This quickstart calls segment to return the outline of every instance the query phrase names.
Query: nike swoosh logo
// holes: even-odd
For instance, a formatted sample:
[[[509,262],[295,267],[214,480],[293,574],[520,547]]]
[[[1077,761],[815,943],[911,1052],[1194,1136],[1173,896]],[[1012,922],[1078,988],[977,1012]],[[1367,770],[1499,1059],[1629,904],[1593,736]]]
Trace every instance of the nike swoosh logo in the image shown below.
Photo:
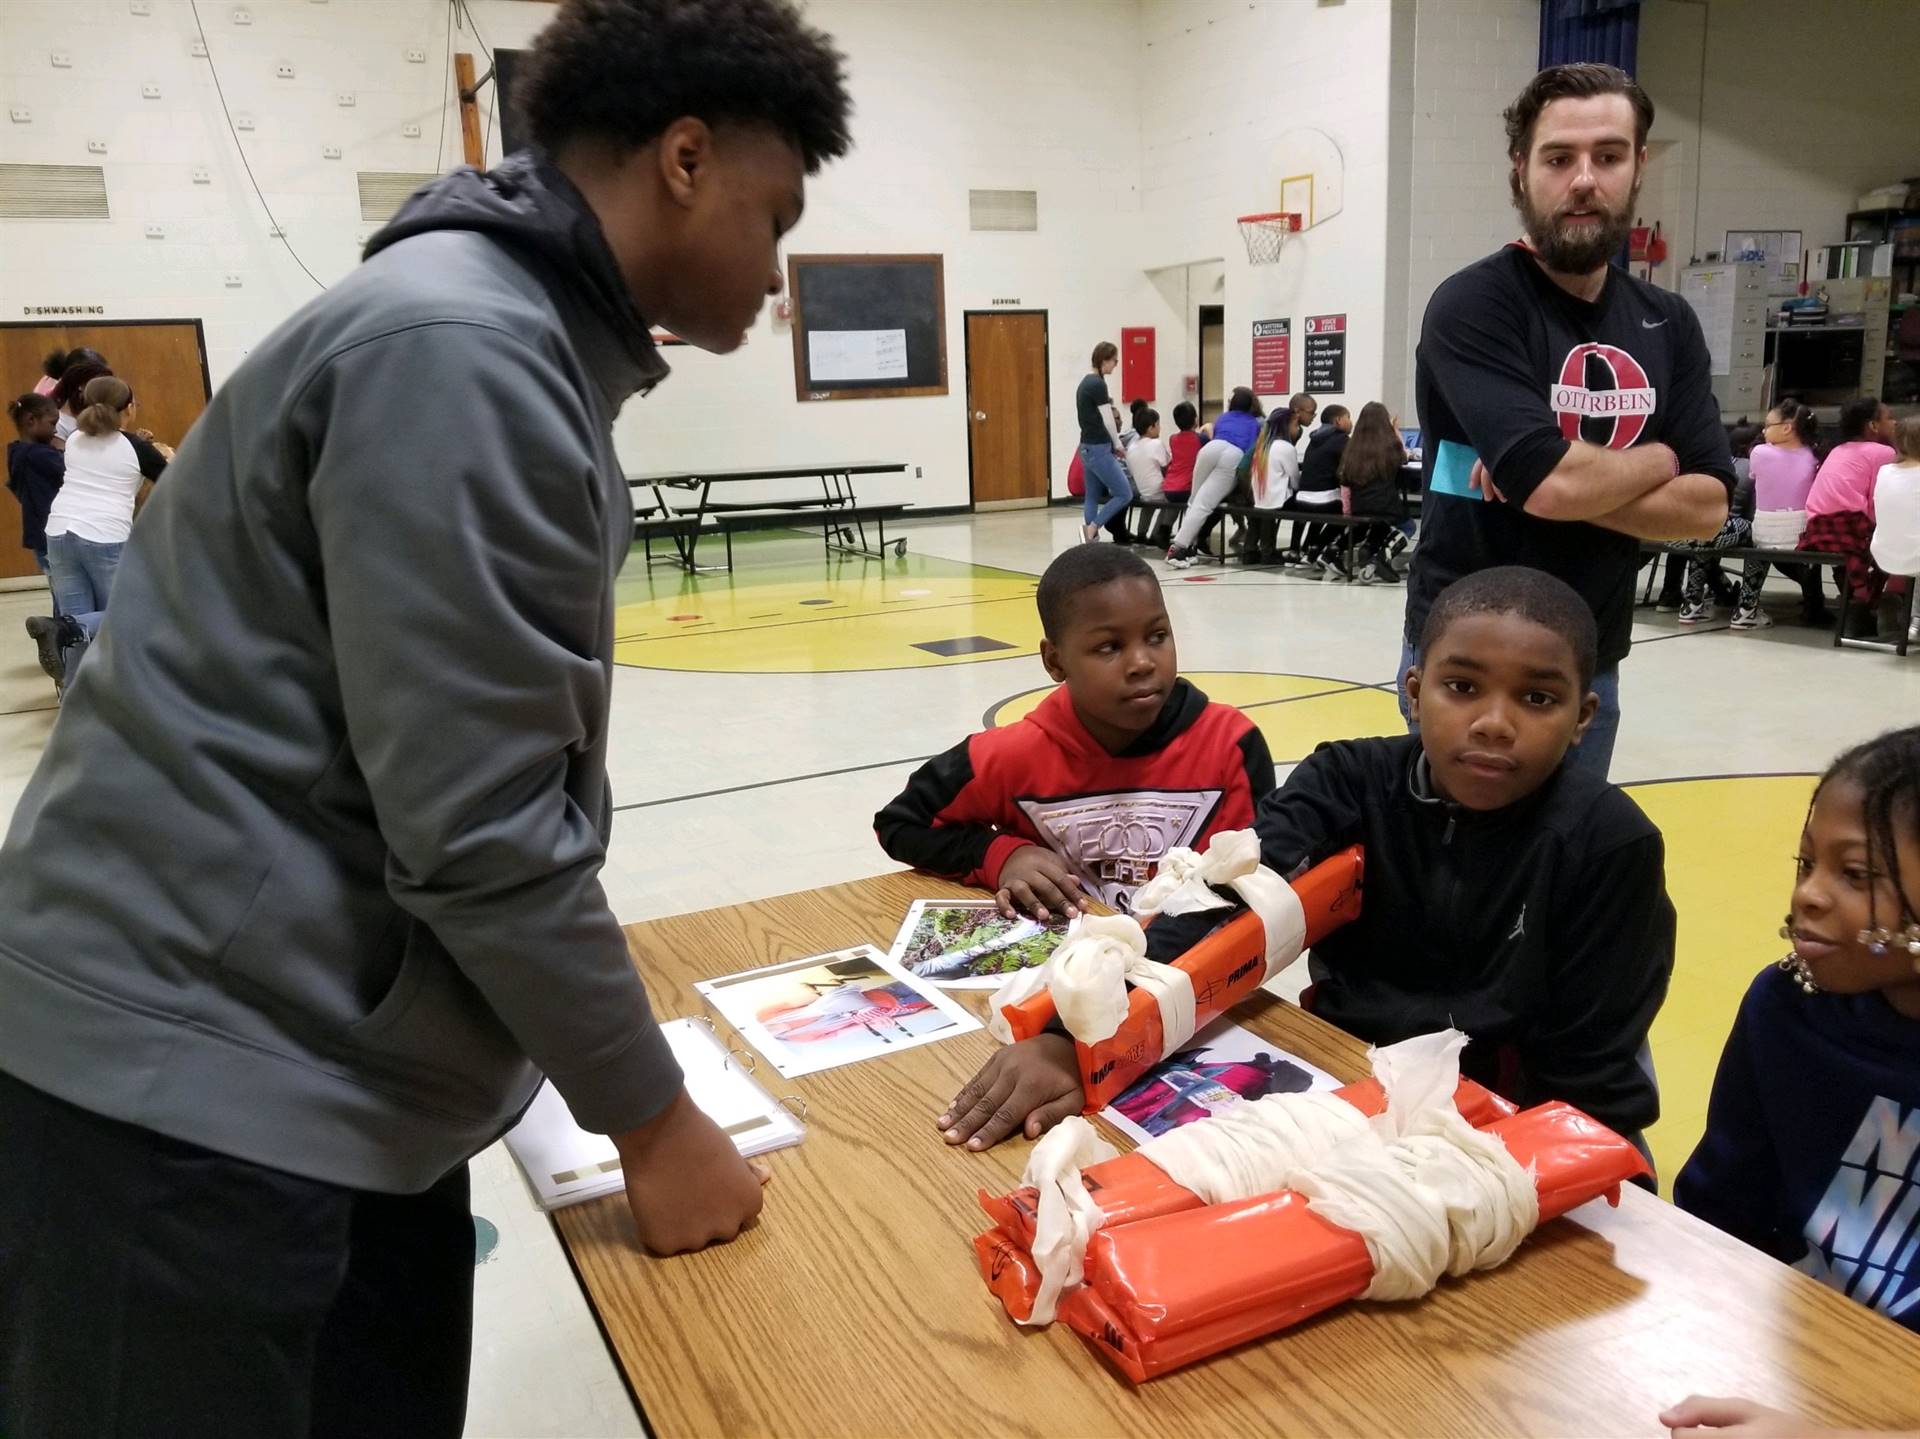
[[[1641,322],[1643,328],[1649,329],[1658,328],[1663,326],[1669,322],[1665,319],[1655,322],[1646,321],[1644,318]]]

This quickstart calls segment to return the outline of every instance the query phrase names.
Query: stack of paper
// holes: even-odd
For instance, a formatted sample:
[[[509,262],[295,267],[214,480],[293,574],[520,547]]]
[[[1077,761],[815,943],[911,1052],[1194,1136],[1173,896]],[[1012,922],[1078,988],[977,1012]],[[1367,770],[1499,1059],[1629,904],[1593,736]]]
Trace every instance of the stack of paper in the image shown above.
[[[688,1095],[697,1106],[732,1138],[744,1157],[799,1143],[806,1132],[798,1118],[773,1098],[726,1051],[708,1024],[684,1018],[660,1026],[683,1072]],[[609,1137],[581,1130],[552,1084],[546,1082],[505,1142],[533,1188],[538,1206],[549,1211],[624,1189],[624,1178],[615,1145]]]

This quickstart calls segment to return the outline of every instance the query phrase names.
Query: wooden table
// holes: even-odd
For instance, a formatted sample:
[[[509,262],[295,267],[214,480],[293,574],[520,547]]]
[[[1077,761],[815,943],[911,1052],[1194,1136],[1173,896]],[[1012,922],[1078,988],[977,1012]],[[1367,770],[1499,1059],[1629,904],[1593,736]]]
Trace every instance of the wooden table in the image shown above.
[[[1826,1422],[1886,1427],[1920,1422],[1920,1338],[1631,1187],[1617,1211],[1596,1203],[1544,1228],[1501,1270],[1452,1281],[1413,1305],[1356,1304],[1137,1388],[1122,1381],[1064,1326],[1032,1332],[1013,1325],[978,1275],[969,1239],[986,1226],[974,1192],[1013,1187],[1029,1146],[1017,1140],[980,1155],[946,1147],[932,1119],[993,1047],[984,1031],[801,1079],[768,1086],[809,1100],[807,1141],[769,1157],[776,1176],[761,1223],[735,1243],[688,1257],[654,1261],[637,1251],[623,1201],[615,1196],[559,1212],[557,1227],[647,1421],[660,1436],[1107,1435],[1658,1434],[1657,1412],[1690,1392],[1743,1394]],[[913,898],[972,893],[919,875],[899,874],[629,927],[630,942],[662,1016],[700,1013],[692,981],[868,940],[885,949]],[[1274,1000],[1236,1012],[1236,1019],[1345,1080],[1364,1073],[1364,1046],[1291,1005]]]

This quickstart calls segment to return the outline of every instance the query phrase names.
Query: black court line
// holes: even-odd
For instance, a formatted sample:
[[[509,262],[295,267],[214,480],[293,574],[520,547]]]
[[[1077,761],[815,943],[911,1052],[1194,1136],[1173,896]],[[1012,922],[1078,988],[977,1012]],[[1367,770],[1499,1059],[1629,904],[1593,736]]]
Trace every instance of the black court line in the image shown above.
[[[57,711],[60,707],[57,702],[53,704],[26,707],[21,709],[0,712],[0,717],[16,716],[24,714],[51,711]]]
[[[1644,645],[1709,633],[1729,631],[1732,627],[1730,623],[1721,623],[1715,625],[1695,626],[1672,633],[1660,635],[1647,639],[1630,641],[1630,648],[1636,648]]]
[[[1820,772],[1814,771],[1789,770],[1673,776],[1624,781],[1612,781],[1618,788],[1636,788],[1685,783],[1706,782],[1768,778],[1797,778],[1818,779]]]
[[[818,617],[757,626],[748,625],[712,631],[717,634],[734,634],[757,633],[768,629],[834,622],[849,616],[837,614],[826,614]],[[947,604],[926,606],[913,612],[934,612],[948,608],[988,605],[1016,601],[1027,604],[1033,603],[1032,595],[1017,595],[1003,598],[962,601]],[[651,636],[643,631],[626,636],[616,636],[614,643],[642,643],[674,638],[675,632]],[[711,621],[701,621],[702,625],[716,623]]]
[[[1243,712],[1259,708],[1280,705],[1379,688],[1374,685],[1356,682],[1344,685],[1338,688],[1313,692],[1309,694],[1282,697],[1263,701],[1255,701],[1235,706]]]
[[[671,796],[614,806],[615,813],[748,791],[871,770],[923,762],[935,756],[921,755],[780,778],[705,791]]]

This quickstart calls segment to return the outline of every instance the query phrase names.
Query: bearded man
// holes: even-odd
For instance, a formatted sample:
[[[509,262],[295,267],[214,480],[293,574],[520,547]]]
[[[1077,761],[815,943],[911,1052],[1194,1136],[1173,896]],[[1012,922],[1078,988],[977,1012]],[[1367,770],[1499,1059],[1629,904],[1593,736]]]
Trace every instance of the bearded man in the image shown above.
[[[1457,578],[1489,567],[1517,564],[1545,570],[1572,585],[1595,610],[1599,633],[1598,714],[1568,761],[1607,774],[1619,721],[1618,666],[1629,650],[1639,540],[1711,539],[1724,524],[1735,479],[1729,444],[1710,385],[1710,360],[1698,320],[1686,302],[1609,264],[1624,248],[1643,174],[1654,106],[1632,77],[1610,65],[1577,62],[1541,70],[1505,112],[1513,201],[1524,221],[1525,237],[1448,277],[1428,303],[1416,354],[1416,398],[1424,438],[1422,531],[1410,574],[1400,672],[1401,713],[1407,714],[1405,682],[1430,605]],[[1474,740],[1492,755],[1513,737],[1489,733]]]

